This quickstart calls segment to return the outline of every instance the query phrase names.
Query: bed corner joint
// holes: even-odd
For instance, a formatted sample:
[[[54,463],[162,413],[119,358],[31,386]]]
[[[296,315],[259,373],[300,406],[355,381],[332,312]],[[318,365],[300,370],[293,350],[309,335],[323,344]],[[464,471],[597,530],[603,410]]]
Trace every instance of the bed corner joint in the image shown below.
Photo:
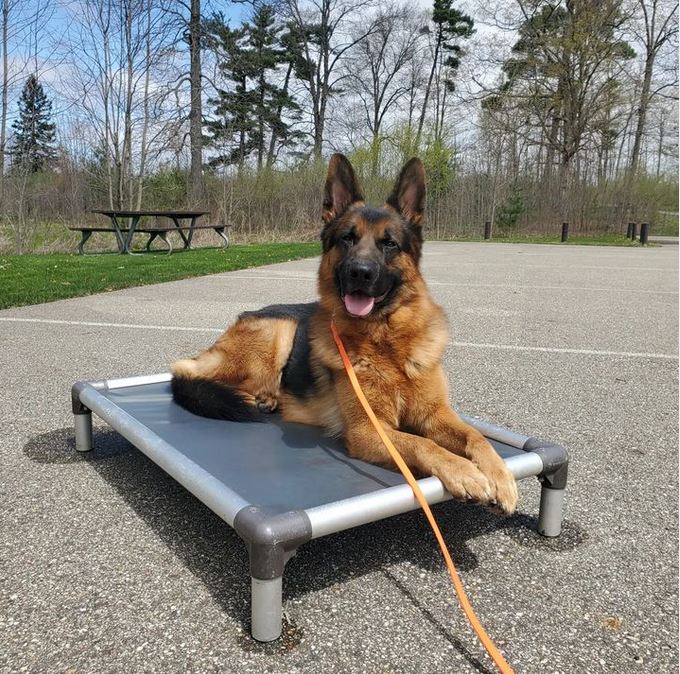
[[[236,514],[233,528],[244,541],[249,553],[251,584],[251,631],[253,638],[259,641],[273,641],[280,636],[282,628],[282,578],[285,566],[300,545],[310,540],[312,536],[311,522],[305,512],[301,510],[278,514],[256,506],[246,506]]]

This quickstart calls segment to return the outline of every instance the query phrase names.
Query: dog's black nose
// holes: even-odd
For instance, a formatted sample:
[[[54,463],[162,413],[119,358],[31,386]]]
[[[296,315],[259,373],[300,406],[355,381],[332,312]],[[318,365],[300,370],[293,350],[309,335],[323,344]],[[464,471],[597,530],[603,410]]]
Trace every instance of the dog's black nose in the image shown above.
[[[363,259],[353,259],[348,266],[347,272],[350,279],[360,285],[372,284],[377,278],[379,274],[379,265],[374,261]]]

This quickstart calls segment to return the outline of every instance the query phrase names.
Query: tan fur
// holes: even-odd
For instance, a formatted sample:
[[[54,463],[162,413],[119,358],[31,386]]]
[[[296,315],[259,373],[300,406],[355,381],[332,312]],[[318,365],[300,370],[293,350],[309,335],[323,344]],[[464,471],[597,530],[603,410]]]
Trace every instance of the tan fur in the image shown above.
[[[248,401],[272,412],[278,407],[282,371],[290,354],[297,324],[294,320],[245,318],[232,325],[218,340],[215,344],[195,358],[177,361],[170,367],[173,374],[196,378],[204,378],[230,385],[238,389]]]
[[[292,348],[296,325],[295,320],[244,318],[229,328],[214,345],[194,359],[178,361],[173,367],[173,373],[219,381],[235,387],[250,402],[271,410],[278,406],[284,420],[318,426],[330,434],[342,436],[352,457],[391,466],[390,458],[352,390],[329,327],[333,317],[365,395],[398,450],[411,468],[425,475],[437,475],[454,497],[494,505],[505,514],[514,511],[517,499],[516,483],[500,457],[479,432],[463,422],[449,406],[447,386],[441,362],[449,336],[444,311],[432,301],[418,267],[419,249],[412,254],[400,253],[390,263],[400,274],[401,284],[393,305],[384,311],[378,307],[368,320],[349,316],[335,285],[335,272],[342,259],[342,249],[331,245],[322,256],[318,278],[320,305],[310,322],[310,362],[315,375],[316,395],[302,399],[281,388],[281,375]],[[352,227],[357,234],[357,250],[370,252],[391,228],[402,226],[392,205],[385,209],[384,219],[366,221],[357,202],[339,215],[334,200],[346,201],[357,192],[333,177],[339,163],[331,161],[324,215],[328,227]],[[418,183],[400,187],[396,197],[411,200],[401,211],[409,213],[411,228],[421,227],[422,215],[416,208]]]

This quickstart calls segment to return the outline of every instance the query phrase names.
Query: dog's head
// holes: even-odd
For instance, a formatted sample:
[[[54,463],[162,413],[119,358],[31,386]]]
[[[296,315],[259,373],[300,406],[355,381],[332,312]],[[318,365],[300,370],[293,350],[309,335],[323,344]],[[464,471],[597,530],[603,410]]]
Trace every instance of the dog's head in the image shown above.
[[[365,319],[387,313],[399,304],[415,279],[420,277],[418,267],[423,241],[422,233],[426,192],[424,167],[419,159],[413,158],[403,167],[391,194],[382,207],[366,206],[353,169],[347,158],[340,154],[334,154],[330,161],[326,183],[323,210],[324,225],[321,236],[324,255],[320,269],[319,282],[322,301],[328,303],[333,293],[336,306],[338,299],[349,316]]]

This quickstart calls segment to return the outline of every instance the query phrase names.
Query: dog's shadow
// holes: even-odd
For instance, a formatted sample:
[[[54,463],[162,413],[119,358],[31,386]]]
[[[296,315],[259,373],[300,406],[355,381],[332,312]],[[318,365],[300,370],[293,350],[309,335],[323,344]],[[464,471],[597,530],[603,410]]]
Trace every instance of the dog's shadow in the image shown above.
[[[63,428],[34,437],[24,446],[24,454],[35,462],[53,464],[85,462],[120,495],[193,574],[203,582],[220,607],[247,629],[249,625],[249,580],[247,552],[241,540],[229,526],[172,478],[117,433],[108,429],[96,429],[94,435],[95,451],[84,454],[75,451],[72,428]],[[284,598],[296,598],[350,579],[376,572],[385,574],[437,630],[477,666],[481,665],[449,631],[432,616],[413,593],[391,572],[390,567],[406,561],[428,571],[441,569],[440,555],[422,513],[410,512],[312,541],[302,546],[286,568]],[[476,568],[478,561],[466,542],[498,528],[525,528],[532,525],[532,519],[525,516],[503,520],[481,508],[448,502],[434,507],[439,524],[460,569],[466,571]],[[285,633],[289,637],[275,645],[261,648],[288,649],[300,638],[289,624]],[[256,647],[248,640],[248,648]]]

